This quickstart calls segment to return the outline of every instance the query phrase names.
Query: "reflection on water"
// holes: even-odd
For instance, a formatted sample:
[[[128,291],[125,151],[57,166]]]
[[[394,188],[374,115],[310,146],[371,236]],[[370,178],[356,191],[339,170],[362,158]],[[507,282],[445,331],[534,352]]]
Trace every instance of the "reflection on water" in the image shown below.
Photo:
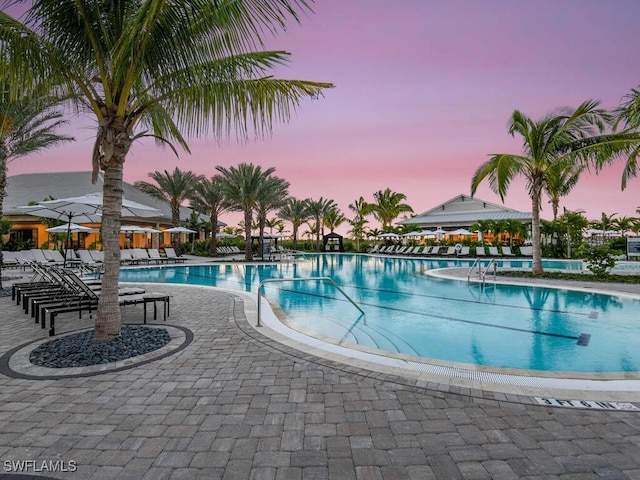
[[[264,265],[222,264],[122,270],[122,280],[132,281],[200,284],[256,292],[260,281],[273,278],[329,276],[366,311],[366,320],[330,283],[317,281],[272,283],[265,284],[264,292],[273,301],[277,302],[286,314],[291,325],[303,331],[334,338],[336,342],[360,345],[383,350],[459,362],[501,367],[547,370],[610,372],[640,370],[640,330],[637,319],[638,301],[613,296],[546,288],[487,284],[485,288],[478,284],[433,278],[423,273],[428,269],[469,265],[469,261],[453,259],[419,259],[391,258],[357,255],[328,254],[324,255],[306,255],[306,261]],[[584,334],[591,336],[586,345],[578,345],[578,339]]]

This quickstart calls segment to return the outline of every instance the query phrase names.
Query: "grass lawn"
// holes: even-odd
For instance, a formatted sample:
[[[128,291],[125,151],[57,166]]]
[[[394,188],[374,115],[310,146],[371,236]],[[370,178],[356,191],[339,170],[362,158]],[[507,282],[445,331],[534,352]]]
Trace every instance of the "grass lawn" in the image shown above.
[[[537,278],[563,280],[577,280],[585,282],[602,283],[613,283],[636,284],[640,284],[640,275],[623,275],[611,274],[606,277],[600,278],[596,277],[589,273],[577,273],[555,272],[546,272],[540,275],[534,277],[529,271],[498,271],[498,276],[525,278]]]

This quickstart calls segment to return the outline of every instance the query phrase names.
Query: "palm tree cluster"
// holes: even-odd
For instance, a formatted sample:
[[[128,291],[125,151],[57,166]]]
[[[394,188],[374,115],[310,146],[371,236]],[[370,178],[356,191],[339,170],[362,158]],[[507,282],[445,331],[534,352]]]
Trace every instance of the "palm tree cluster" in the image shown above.
[[[622,182],[622,188],[626,187],[627,180],[637,174],[637,157],[640,150],[640,135],[637,131],[640,119],[638,114],[640,101],[638,91],[634,90],[626,103],[617,109],[613,114],[600,107],[600,102],[592,100],[584,102],[575,109],[566,107],[550,113],[539,120],[534,120],[517,110],[513,112],[509,126],[509,135],[522,137],[522,154],[499,153],[490,155],[489,159],[478,167],[471,181],[471,195],[475,193],[482,182],[487,179],[492,190],[499,195],[503,200],[513,179],[517,177],[524,177],[532,206],[533,275],[543,274],[541,242],[541,222],[542,196],[547,193],[556,219],[560,197],[567,195],[576,184],[581,173],[591,167],[598,170],[620,158],[626,160]]]
[[[297,22],[302,13],[311,12],[308,3],[296,0],[252,0],[200,2],[192,0],[161,2],[94,0],[79,2],[71,0],[32,0],[23,20],[14,18],[4,10],[0,10],[0,78],[8,82],[11,101],[40,97],[35,92],[44,92],[63,100],[77,111],[86,112],[96,120],[97,130],[92,156],[93,182],[100,171],[104,171],[102,228],[105,257],[105,270],[94,332],[96,341],[110,340],[119,336],[121,320],[117,291],[120,266],[118,240],[122,202],[123,167],[132,144],[140,138],[151,137],[160,143],[179,146],[189,152],[187,138],[208,134],[216,137],[246,139],[252,133],[257,136],[268,134],[275,122],[286,122],[304,99],[319,97],[332,84],[274,78],[272,70],[290,59],[286,51],[264,51],[264,37],[285,30],[290,21]]]

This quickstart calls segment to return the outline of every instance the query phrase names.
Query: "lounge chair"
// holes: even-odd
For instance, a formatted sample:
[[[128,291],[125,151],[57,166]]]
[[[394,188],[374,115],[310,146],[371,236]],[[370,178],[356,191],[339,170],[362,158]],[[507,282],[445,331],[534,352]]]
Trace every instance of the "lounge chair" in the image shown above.
[[[521,246],[520,249],[520,254],[523,256],[532,256],[533,254],[533,247],[531,246]]]
[[[439,246],[433,246],[430,252],[429,251],[429,255],[436,256],[434,255],[439,255],[441,247]]]
[[[494,256],[498,257],[503,255],[498,251],[498,248],[494,246],[489,246],[491,247],[488,247],[490,256]]]
[[[456,253],[456,247],[454,246],[450,246],[444,254],[445,255],[449,256],[457,254]]]
[[[61,253],[57,250],[42,250],[43,254],[50,264],[58,264],[62,265],[64,262],[64,258]]]
[[[45,328],[45,323],[46,314],[49,313],[49,336],[55,336],[55,318],[58,314],[70,312],[78,311],[81,316],[83,310],[87,310],[91,313],[97,307],[99,296],[94,290],[72,271],[68,269],[63,269],[67,279],[75,285],[85,296],[82,301],[71,302],[71,304],[59,307],[47,307],[42,310],[41,323],[42,328]],[[164,302],[165,312],[165,320],[168,313],[168,308],[169,296],[164,294],[146,293],[121,295],[118,296],[118,302],[120,306],[140,304],[144,304],[145,310],[145,324],[146,322],[146,305],[153,302],[155,311],[155,302],[160,301]]]
[[[161,256],[158,249],[150,248],[151,249],[147,249],[147,250],[149,261],[154,261],[156,264],[165,263],[168,261],[166,258]]]
[[[89,250],[89,252],[91,256],[96,263],[104,263],[104,252],[99,250]]]
[[[462,256],[469,256],[470,252],[470,247],[468,246],[462,246],[460,250],[457,254],[459,257]]]
[[[2,254],[3,258],[2,262],[3,268],[19,268],[20,264],[17,258],[17,252],[7,251],[3,251]]]
[[[132,254],[133,258],[136,263],[140,263],[149,264],[150,258],[148,253],[146,249],[140,248],[134,248],[130,250],[132,250]]]
[[[174,248],[170,247],[166,247],[165,252],[166,258],[175,263],[184,263],[185,261],[185,257],[177,255]]]
[[[133,256],[131,249],[121,249],[120,252],[120,263],[124,265],[130,265],[136,263],[136,261]]]
[[[508,246],[503,246],[502,249],[502,255],[505,256],[514,256],[516,255],[512,252],[510,247]]]
[[[479,246],[476,246],[475,251],[476,256],[480,257],[480,256],[484,257],[486,256],[485,247],[481,245],[477,245]]]
[[[368,252],[370,254],[377,253],[380,247],[380,245],[379,244],[375,244]]]
[[[30,249],[31,253],[34,259],[37,263],[44,264],[50,264],[49,260],[45,256],[43,250],[39,249]]]
[[[90,252],[88,250],[80,249],[76,252],[79,257],[82,264],[89,265],[94,265],[97,263],[94,259]]]

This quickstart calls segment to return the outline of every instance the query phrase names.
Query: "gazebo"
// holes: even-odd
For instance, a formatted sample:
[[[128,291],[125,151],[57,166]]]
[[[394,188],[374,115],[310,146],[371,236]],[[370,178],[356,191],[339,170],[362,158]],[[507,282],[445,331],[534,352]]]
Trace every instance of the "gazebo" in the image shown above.
[[[344,237],[334,232],[332,232],[323,236],[323,250],[328,252],[335,251],[344,252],[343,238]]]

